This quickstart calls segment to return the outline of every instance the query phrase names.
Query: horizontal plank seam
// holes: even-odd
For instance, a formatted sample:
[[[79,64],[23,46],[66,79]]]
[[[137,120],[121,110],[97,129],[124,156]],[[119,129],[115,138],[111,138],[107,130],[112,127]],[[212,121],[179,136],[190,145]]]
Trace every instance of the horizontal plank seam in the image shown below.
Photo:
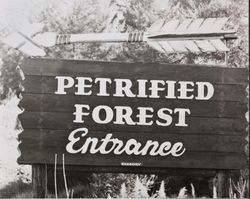
[[[98,61],[79,59],[80,60],[72,59],[56,59],[49,57],[44,57],[42,58],[30,58],[26,59],[23,63],[28,62],[32,62],[36,64],[36,62],[44,61],[51,62],[65,62],[63,61],[72,62],[79,62],[83,63],[84,62],[87,64],[111,64],[109,63],[116,64],[124,64],[131,65],[131,64],[135,65],[142,64],[140,65],[148,64],[146,65],[153,64],[177,67],[181,65],[179,64],[170,64],[159,62],[133,62],[125,61],[127,62],[109,61]],[[210,64],[184,64],[181,66],[186,67],[198,67],[202,68],[204,66],[209,66],[212,68],[220,68],[221,70],[225,69],[225,65],[223,64],[212,65]],[[248,68],[246,67],[238,68],[226,67],[226,69],[239,70],[243,70],[241,69],[248,70]]]
[[[38,114],[45,113],[60,113],[68,115],[71,115],[69,114],[73,115],[72,111],[64,112],[66,111],[44,111],[36,110],[38,111],[34,110],[25,110],[26,113],[26,114],[29,113],[40,113]],[[188,115],[185,117],[190,118],[217,118],[232,119],[240,119],[244,117],[246,116],[244,115],[237,117],[222,117],[208,116],[204,116],[194,115],[190,116]],[[175,118],[178,116],[172,116]],[[25,106],[24,108],[25,109]]]
[[[224,137],[224,136],[241,137],[245,136],[247,133],[247,132],[243,134],[243,133],[238,135],[236,134],[227,134],[211,133],[213,134],[205,133],[204,134],[198,133],[182,133],[174,132],[168,133],[170,132],[164,132],[160,133],[158,132],[154,132],[154,134],[162,134],[166,133],[167,134],[178,135],[182,134],[187,135],[197,135],[204,136],[219,135]],[[98,133],[106,133],[104,134],[111,133],[153,133],[151,132],[142,132],[134,130],[124,131],[111,131],[105,130],[107,131],[101,130],[91,130],[91,132]],[[66,131],[71,130],[75,130],[75,128],[69,129],[61,129],[43,128],[25,128],[24,132],[18,135],[25,133],[25,130],[29,130],[29,131],[33,130],[36,131],[43,130],[47,130],[62,131],[62,130]],[[233,131],[236,132],[238,131]]]
[[[216,85],[237,85],[246,86],[248,82],[247,78],[246,81],[242,81],[245,83],[229,83],[217,82],[213,82],[209,81],[210,83],[214,83]],[[34,76],[45,77],[52,77],[61,76],[59,75],[65,76],[65,74],[51,75],[47,75],[35,74],[31,74],[25,73],[25,77],[30,76],[32,76],[36,77]],[[79,76],[71,75],[67,75],[73,78],[74,78]],[[171,80],[176,81],[173,79],[165,79],[167,80]],[[92,76],[90,75],[86,76],[84,76],[85,77]],[[131,77],[131,80],[136,79],[134,78],[132,79]],[[180,80],[175,80],[178,81],[182,81]],[[113,75],[112,72],[111,74]],[[95,77],[91,77],[94,78],[95,78]],[[113,79],[115,78],[110,78]],[[157,80],[157,79],[153,79],[156,80]],[[189,80],[192,81],[194,80]],[[93,74],[91,75],[93,76]],[[82,77],[84,77],[82,76],[80,76]],[[159,79],[161,78],[157,78]],[[148,80],[150,80],[149,78]],[[200,79],[199,81],[201,81]],[[196,82],[195,80],[194,82]]]
[[[243,150],[240,152],[232,152],[216,151],[217,150],[213,151],[209,150],[209,151],[204,150],[200,151],[186,150],[186,151],[183,155],[188,152],[189,153],[190,153],[189,155],[201,153],[206,153],[206,155],[217,156],[217,157],[231,156],[236,156],[240,158],[246,158],[246,163],[247,161],[247,157]],[[107,156],[118,156],[120,155],[112,154],[101,154],[99,153],[95,154],[85,153],[88,155],[94,156],[98,155]],[[30,150],[30,147],[24,147],[20,146],[22,149],[22,151],[26,148],[26,150]],[[142,155],[133,155],[133,157],[139,157]],[[42,151],[40,150],[36,152],[40,153]],[[77,155],[86,155],[80,153]],[[130,155],[122,155],[125,156],[132,156]],[[73,155],[71,154],[67,154],[66,152],[66,155]],[[143,156],[141,157],[147,157],[147,155]],[[158,157],[156,156],[152,157],[154,158]],[[35,145],[31,145],[29,146],[33,146]],[[56,151],[55,153],[57,153]]]
[[[127,99],[135,99],[135,98],[129,97],[123,97],[105,96],[100,96],[92,95],[84,96],[71,94],[63,95],[57,95],[53,93],[47,93],[49,92],[44,93],[36,92],[25,92],[24,90],[23,94],[45,95],[51,95],[60,97],[67,96],[84,97],[95,97],[99,98],[102,97],[119,99],[123,98],[122,99],[126,98]],[[179,100],[184,102],[185,101],[190,101],[190,102],[194,101],[199,103],[200,102],[204,102],[207,100],[199,100],[191,99],[193,100],[181,99],[177,99],[179,98],[174,99],[170,99],[159,97],[161,98],[151,98],[148,97],[144,98],[136,98],[137,100],[147,100],[149,99],[153,101],[153,100],[166,99],[168,101]],[[209,102],[232,102],[239,103],[239,105],[245,105],[249,103],[247,102],[243,102],[248,99],[246,99],[243,101],[224,100],[216,100],[210,99]]]

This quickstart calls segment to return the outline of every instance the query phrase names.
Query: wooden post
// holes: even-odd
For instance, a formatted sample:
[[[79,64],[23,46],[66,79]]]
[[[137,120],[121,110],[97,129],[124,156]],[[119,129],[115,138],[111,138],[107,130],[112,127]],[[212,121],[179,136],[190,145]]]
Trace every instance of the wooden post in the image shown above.
[[[229,196],[229,172],[226,170],[220,170],[219,172],[218,170],[217,177],[217,186],[218,198],[228,198]]]
[[[35,164],[33,165],[32,166],[32,179],[33,197],[36,198],[46,198],[47,196],[47,165],[43,164]]]

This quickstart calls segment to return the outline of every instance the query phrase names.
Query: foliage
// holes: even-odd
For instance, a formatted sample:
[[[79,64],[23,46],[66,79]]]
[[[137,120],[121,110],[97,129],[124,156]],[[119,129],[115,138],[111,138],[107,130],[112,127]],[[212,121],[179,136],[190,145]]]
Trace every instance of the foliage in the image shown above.
[[[19,180],[15,182],[12,182],[6,186],[4,188],[0,189],[0,198],[31,198],[32,196],[32,191],[31,184],[24,183],[22,180]]]
[[[104,175],[105,174],[100,174],[94,173],[92,176],[91,181],[91,185],[93,193],[92,197],[99,197],[106,198],[109,193],[111,197],[118,197],[120,193],[120,188],[123,183],[127,182],[131,182],[135,176],[135,175],[116,174],[108,173]]]
[[[158,192],[158,198],[163,199],[168,198],[166,197],[165,188],[164,181],[162,181]]]
[[[59,194],[59,198],[99,198],[110,198],[108,197],[117,198],[157,198],[161,199],[174,198],[196,198],[195,189],[192,183],[191,184],[192,190],[190,194],[185,186],[179,189],[178,194],[166,195],[165,181],[162,181],[160,186],[158,190],[150,193],[149,191],[152,187],[152,183],[156,179],[154,175],[149,176],[145,175],[137,176],[139,175],[133,175],[133,178],[126,178],[126,180],[121,178],[121,174],[109,174],[105,175],[95,174],[92,176],[96,177],[93,182],[96,185],[91,184],[90,187],[83,184],[74,185],[74,186],[70,188],[72,191],[70,197],[67,197],[64,190],[60,190]],[[11,183],[2,189],[0,189],[0,198],[33,198],[33,192],[30,184],[23,183],[21,180]],[[246,191],[246,187],[248,183],[248,179],[244,179],[241,175],[239,182],[238,180],[237,185],[230,179],[229,198],[242,198],[247,197]],[[214,188],[213,198],[217,198],[216,187]],[[49,198],[53,198],[56,196],[50,192],[48,195]],[[116,180],[116,187],[112,187],[113,180]],[[202,194],[202,198],[212,198],[210,197]],[[103,179],[108,176],[108,179]],[[121,184],[124,180],[125,182]],[[102,183],[107,182],[109,183]]]

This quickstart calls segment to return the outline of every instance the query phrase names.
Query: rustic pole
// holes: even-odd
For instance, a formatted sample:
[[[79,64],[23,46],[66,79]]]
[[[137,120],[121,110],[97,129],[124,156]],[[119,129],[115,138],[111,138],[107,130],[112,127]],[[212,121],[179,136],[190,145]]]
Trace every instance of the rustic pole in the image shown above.
[[[225,67],[228,67],[228,53],[229,52],[225,51]],[[225,39],[225,42],[224,42],[226,46],[228,42],[227,41],[229,40]]]
[[[32,165],[32,179],[33,197],[36,198],[46,198],[47,196],[47,172],[46,165],[44,164],[36,164]]]
[[[219,172],[218,170],[217,177],[217,181],[218,179],[217,184],[218,182],[217,186],[218,198],[228,198],[229,196],[229,172],[226,170],[220,170]]]

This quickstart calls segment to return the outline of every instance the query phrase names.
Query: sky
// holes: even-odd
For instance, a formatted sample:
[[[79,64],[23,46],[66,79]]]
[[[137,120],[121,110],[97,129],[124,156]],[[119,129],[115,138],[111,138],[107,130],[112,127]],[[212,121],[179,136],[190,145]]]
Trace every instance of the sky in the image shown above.
[[[38,13],[46,7],[50,5],[54,5],[58,6],[63,13],[66,14],[69,7],[71,7],[74,3],[79,2],[84,2],[84,0],[0,0],[0,24],[14,28],[18,29],[29,22],[29,16]],[[169,1],[167,0],[154,0],[155,7],[158,9],[166,9],[168,6],[167,2]],[[103,7],[107,6],[107,5],[109,1],[107,0],[100,0],[100,6]],[[119,1],[123,1],[127,2],[125,0],[121,0]],[[100,9],[103,10],[105,9]]]
[[[0,0],[0,23],[6,26],[7,26],[18,29],[29,22],[29,16],[36,15],[34,14],[38,13],[46,7],[50,5],[56,4],[57,6],[61,8],[61,11],[66,13],[67,11],[67,7],[71,5],[75,1],[65,0],[52,0],[54,1],[48,0]]]
[[[24,174],[30,179],[31,175],[31,170],[29,166],[19,166],[16,161],[20,154],[18,148],[19,143],[17,139],[18,135],[21,131],[19,130],[15,130],[17,116],[22,112],[17,106],[20,100],[15,96],[10,99],[1,102],[0,107],[0,188],[12,181],[19,178],[18,173],[18,169],[21,169]]]

